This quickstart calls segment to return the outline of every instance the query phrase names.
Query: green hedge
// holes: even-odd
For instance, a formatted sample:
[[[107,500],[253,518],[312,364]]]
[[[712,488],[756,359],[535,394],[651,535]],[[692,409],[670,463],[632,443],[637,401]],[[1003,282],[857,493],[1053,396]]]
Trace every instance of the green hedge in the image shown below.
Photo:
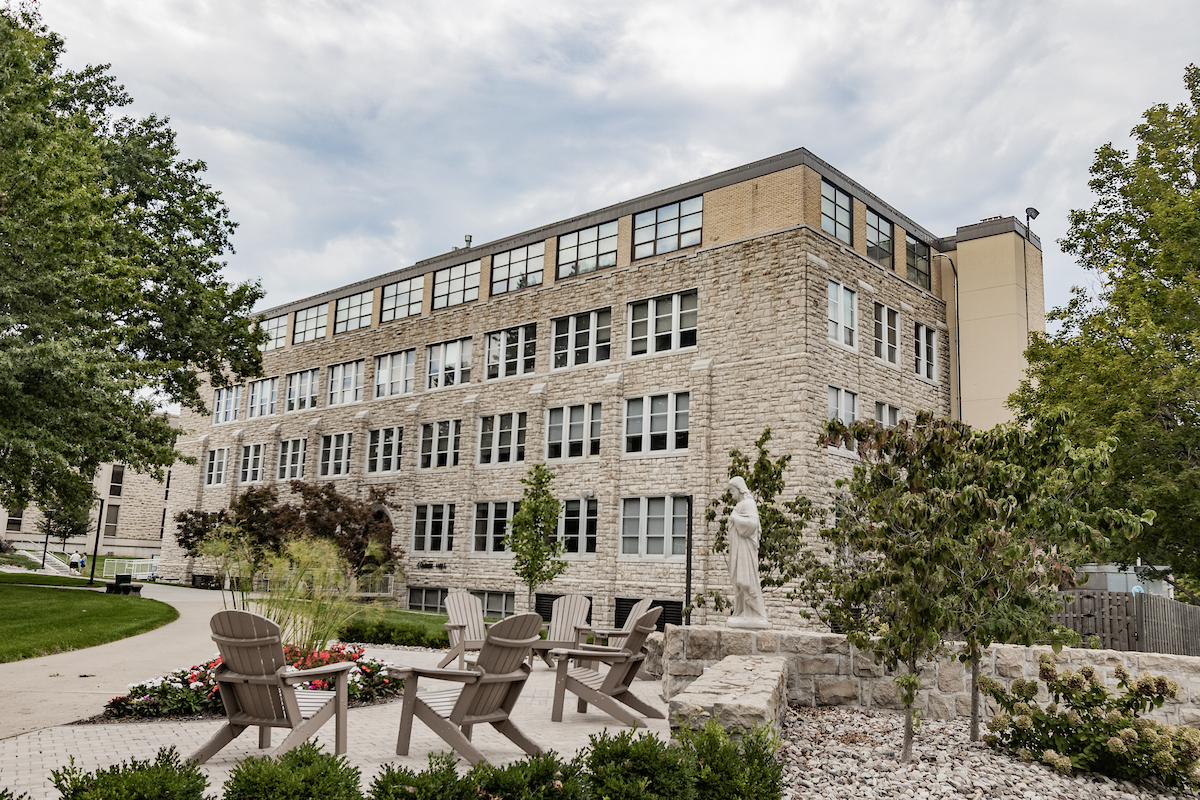
[[[396,622],[385,619],[364,616],[353,619],[342,627],[338,639],[344,642],[386,644],[425,647],[433,649],[444,649],[449,647],[448,636],[444,629],[439,631],[414,623],[406,622]]]

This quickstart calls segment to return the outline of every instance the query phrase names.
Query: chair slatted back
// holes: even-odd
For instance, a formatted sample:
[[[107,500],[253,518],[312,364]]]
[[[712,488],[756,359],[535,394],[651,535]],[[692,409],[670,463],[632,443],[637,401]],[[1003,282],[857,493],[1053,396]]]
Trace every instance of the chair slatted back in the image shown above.
[[[631,632],[638,619],[650,609],[650,605],[652,601],[650,598],[645,598],[638,601],[630,610],[622,627],[622,631],[626,633]]]
[[[641,651],[648,635],[656,630],[656,623],[663,610],[661,606],[652,608],[637,618],[630,633],[622,645],[622,650],[634,656],[624,663],[612,665],[606,676],[601,690],[610,693],[619,687],[627,688],[636,676],[644,657]]]
[[[456,722],[465,718],[492,714],[503,708],[510,710],[512,703],[508,701],[515,684],[523,683],[531,670],[526,662],[532,645],[539,640],[542,619],[536,612],[508,617],[495,624],[488,630],[486,638],[475,663],[486,675],[523,674],[510,680],[479,683],[465,687],[449,718]]]
[[[587,597],[580,595],[565,595],[554,600],[552,607],[551,619],[548,630],[547,641],[554,642],[569,642],[574,646],[577,634],[577,626],[586,626],[591,602]]]
[[[466,591],[458,591],[447,595],[445,602],[450,624],[466,625],[462,632],[463,638],[467,641],[480,641],[484,639],[486,634],[486,628],[484,622],[482,600]],[[458,643],[452,638],[458,635],[454,629],[450,629],[451,642],[452,646]]]
[[[274,675],[286,662],[279,626],[262,616],[239,610],[224,610],[213,616],[210,623],[214,641],[217,645],[224,665],[232,672],[246,675],[263,676]],[[228,683],[223,685],[221,695],[230,716],[241,715],[255,719],[277,722],[288,720],[288,700],[294,701],[293,697],[285,698],[283,693],[292,691],[288,688],[270,684]]]

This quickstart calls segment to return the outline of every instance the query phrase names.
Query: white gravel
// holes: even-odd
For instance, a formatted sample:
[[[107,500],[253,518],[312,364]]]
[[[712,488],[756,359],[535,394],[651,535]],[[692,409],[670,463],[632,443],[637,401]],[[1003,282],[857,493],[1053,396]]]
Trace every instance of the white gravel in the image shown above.
[[[1067,800],[1200,797],[1194,792],[1150,788],[1091,774],[1067,778],[1042,765],[1024,763],[1002,751],[968,741],[968,722],[962,719],[949,722],[923,721],[914,736],[913,763],[899,764],[897,758],[902,746],[903,716],[899,714],[792,707],[784,724],[785,798],[949,798],[1033,800],[1060,798]]]

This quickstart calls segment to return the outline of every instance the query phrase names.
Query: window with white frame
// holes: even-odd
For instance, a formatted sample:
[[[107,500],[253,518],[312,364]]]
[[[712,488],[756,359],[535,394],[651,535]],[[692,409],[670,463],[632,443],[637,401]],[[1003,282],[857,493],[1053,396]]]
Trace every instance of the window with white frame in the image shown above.
[[[409,317],[419,315],[422,309],[424,288],[424,276],[419,276],[384,286],[381,295],[380,322],[387,322]]]
[[[688,502],[686,497],[625,497],[622,502],[621,537],[621,554],[631,556],[656,557],[686,556]]]
[[[457,466],[459,462],[459,451],[461,428],[461,420],[447,421],[422,424],[421,437],[420,468],[424,469]]]
[[[340,433],[322,436],[319,475],[324,476],[334,476],[345,475],[349,473],[352,433]]]
[[[306,438],[296,438],[289,440],[281,440],[280,445],[277,476],[278,480],[300,479],[304,478],[305,464]]]
[[[486,377],[490,379],[520,375],[535,372],[537,331],[536,322],[525,325],[488,333],[486,337]]]
[[[696,290],[692,290],[629,304],[630,336],[630,355],[634,356],[649,353],[654,353],[695,346],[697,342],[698,294]]]
[[[389,472],[399,469],[402,452],[403,426],[392,426],[369,431],[367,460],[366,469],[368,473]]]
[[[690,392],[679,392],[626,399],[625,421],[625,453],[647,453],[660,452],[666,453],[688,449]]]
[[[7,509],[6,532],[20,532],[22,527],[25,510],[24,506],[20,507]]]
[[[893,268],[894,252],[894,231],[892,222],[880,216],[869,208],[866,212],[866,235],[867,255],[889,270]]]
[[[553,319],[553,368],[558,369],[609,360],[611,348],[611,307]]]
[[[899,342],[898,337],[898,311],[880,303],[874,303],[874,356],[893,364],[898,363]]]
[[[838,419],[847,427],[851,426],[856,420],[857,408],[857,394],[838,387],[828,386],[828,419]],[[842,448],[848,450],[855,450],[854,442],[847,438],[842,442]]]
[[[898,424],[900,417],[900,409],[897,407],[884,402],[877,401],[875,404],[875,417],[878,424],[885,427],[894,427]]]
[[[335,315],[334,334],[338,334],[352,331],[370,326],[373,306],[373,289],[338,299],[335,303]]]
[[[260,444],[243,445],[242,452],[240,474],[240,483],[252,483],[261,481],[264,476],[264,468],[263,457],[264,445]]]
[[[521,462],[525,461],[525,448],[527,412],[514,412],[481,417],[479,459],[479,464],[495,464]]]
[[[120,506],[116,505],[108,505],[105,510],[104,537],[115,537],[118,532],[118,525]]]
[[[278,387],[278,378],[270,378],[249,383],[249,409],[248,416],[252,418],[276,414]]]
[[[600,455],[601,415],[601,402],[550,408],[547,413],[547,436],[546,459],[575,458]]]
[[[471,372],[472,341],[470,337],[427,346],[427,388],[431,389],[469,383]]]
[[[474,542],[474,552],[506,552],[506,536],[513,516],[519,508],[519,502],[495,501],[476,503]]]
[[[617,253],[617,242],[618,222],[613,221],[558,237],[557,278],[562,278],[589,273],[599,269],[615,266]]]
[[[410,587],[409,594],[408,609],[436,613],[446,613],[445,602],[448,590],[444,588]]]
[[[473,590],[469,593],[481,600],[485,618],[505,618],[515,614],[515,594],[511,592]]]
[[[415,519],[412,552],[451,552],[453,547],[455,503],[436,503],[434,504],[418,504],[415,508]]]
[[[215,390],[214,415],[214,424],[238,421],[241,393],[241,385],[228,388],[219,388]]]
[[[292,343],[295,344],[322,339],[326,336],[328,304],[323,303],[296,312],[293,330]]]
[[[225,475],[227,456],[227,448],[209,449],[207,459],[205,485],[222,485],[225,481]]]
[[[284,347],[286,343],[287,319],[287,314],[265,319],[261,324],[262,328],[267,332],[267,341],[260,346],[263,351],[270,351]]]
[[[849,244],[852,244],[851,200],[850,196],[827,181],[822,180],[821,188],[822,204],[822,215],[821,220],[822,230]]]
[[[562,542],[564,552],[571,554],[596,554],[597,547],[598,502],[594,498],[564,499],[558,529],[558,538]]]
[[[471,262],[435,271],[433,281],[433,309],[436,310],[478,299],[481,261],[476,260]]]
[[[286,410],[287,412],[316,408],[319,382],[319,369],[312,369],[287,375],[287,389]]]
[[[935,330],[920,323],[914,323],[915,360],[915,373],[919,376],[933,381],[936,377],[936,349],[937,339]]]
[[[375,357],[375,388],[374,395],[375,399],[412,393],[415,389],[415,348]]]
[[[109,497],[121,497],[123,489],[125,469],[124,465],[114,464],[111,469],[110,474],[110,478]]]
[[[828,282],[828,339],[850,347],[856,347],[856,291],[830,278]]]
[[[330,366],[329,375],[328,405],[332,406],[362,401],[363,396],[364,360],[358,360]]]
[[[492,259],[491,278],[491,295],[495,296],[527,287],[541,285],[543,278],[544,252],[545,246],[544,241],[494,255]]]
[[[699,196],[637,214],[634,219],[634,260],[671,252],[701,243],[703,197]]]
[[[906,254],[907,278],[927,290],[931,288],[930,247],[909,235],[906,235]]]

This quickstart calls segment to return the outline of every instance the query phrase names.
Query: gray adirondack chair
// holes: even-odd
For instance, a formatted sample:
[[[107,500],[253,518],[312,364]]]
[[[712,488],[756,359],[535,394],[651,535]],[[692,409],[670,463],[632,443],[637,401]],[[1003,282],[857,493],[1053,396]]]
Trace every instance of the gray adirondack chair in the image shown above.
[[[335,741],[337,754],[345,754],[347,745],[348,676],[354,662],[338,663],[301,671],[287,666],[279,626],[264,617],[241,610],[225,610],[213,616],[210,623],[213,638],[222,658],[215,677],[228,720],[207,743],[188,758],[202,764],[251,726],[259,726],[259,748],[270,748],[272,727],[286,728],[292,731],[270,755],[278,755],[304,743],[331,717],[335,717]],[[308,682],[316,679],[333,680],[334,690],[312,690],[295,688],[295,684]]]
[[[639,600],[630,610],[624,624],[621,628],[602,628],[592,629],[595,644],[603,644],[611,646],[620,647],[631,632],[636,621],[649,610],[652,600],[648,598]]]
[[[404,698],[396,751],[399,756],[409,753],[413,716],[417,717],[472,765],[485,759],[471,742],[472,726],[487,722],[527,753],[534,754],[542,752],[509,718],[531,670],[527,662],[532,644],[538,639],[542,619],[538,614],[530,613],[510,617],[491,626],[486,635],[477,660],[463,670],[401,666],[388,668],[391,676],[404,679]],[[464,683],[460,689],[418,693],[418,680],[423,677]]]
[[[466,591],[458,591],[447,595],[445,604],[449,620],[445,623],[450,645],[449,653],[438,663],[438,668],[443,668],[457,657],[459,662],[458,667],[461,671],[465,665],[465,654],[466,650],[479,651],[485,638],[487,627],[484,621],[482,600]]]
[[[578,713],[585,713],[589,702],[628,726],[646,726],[623,705],[649,718],[664,719],[665,714],[642,701],[629,690],[645,657],[643,645],[649,633],[655,630],[657,620],[662,611],[662,607],[656,607],[639,616],[621,648],[588,644],[576,649],[551,650],[551,656],[558,660],[552,720],[561,723],[565,693],[569,691],[578,697]],[[610,665],[607,673],[601,673],[592,666],[597,660]]]
[[[554,649],[579,647],[590,630],[587,620],[591,602],[587,597],[580,595],[565,595],[554,600],[546,640],[540,640],[533,645],[532,654],[540,656],[549,668],[554,668],[554,664],[548,653]]]

